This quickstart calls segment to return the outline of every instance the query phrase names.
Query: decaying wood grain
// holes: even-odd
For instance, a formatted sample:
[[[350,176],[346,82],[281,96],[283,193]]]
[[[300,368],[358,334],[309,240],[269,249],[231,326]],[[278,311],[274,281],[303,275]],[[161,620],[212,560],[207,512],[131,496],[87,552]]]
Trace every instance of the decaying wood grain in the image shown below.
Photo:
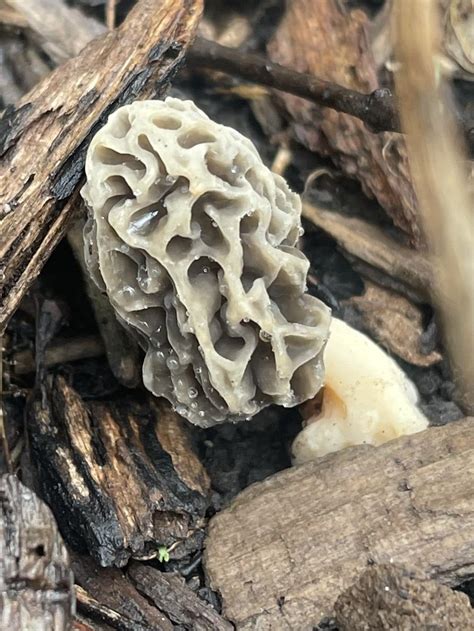
[[[209,605],[202,600],[184,584],[184,580],[178,575],[160,572],[156,569],[135,563],[130,568],[128,572],[137,588],[141,592],[168,615],[175,623],[197,631],[232,631],[233,627],[229,622],[225,620]]]
[[[337,597],[356,580],[370,564],[391,563],[417,568],[446,585],[452,586],[474,576],[474,486],[474,419],[470,418],[439,428],[431,428],[418,434],[404,437],[378,447],[360,446],[329,455],[314,462],[282,472],[250,487],[239,495],[230,506],[211,520],[206,544],[205,567],[211,587],[222,595],[224,615],[236,624],[238,630],[265,629],[310,629],[325,616],[331,615]]]
[[[299,140],[313,151],[329,155],[347,175],[358,178],[366,192],[376,198],[396,224],[407,233],[415,244],[420,245],[422,238],[415,195],[411,182],[403,137],[395,133],[372,134],[362,122],[346,114],[318,107],[297,97],[280,93],[291,120],[295,134]],[[268,48],[269,55],[272,60],[290,68],[315,75],[323,79],[366,93],[371,92],[380,87],[375,63],[368,39],[369,20],[361,10],[347,11],[339,0],[292,0]]]
[[[442,355],[436,349],[426,353],[422,350],[423,322],[423,315],[420,307],[414,304],[399,294],[369,281],[365,281],[365,292],[360,296],[354,296],[343,303],[354,306],[361,315],[365,331],[382,346],[391,353],[411,364],[419,366],[430,366],[441,361]]]
[[[1,234],[0,251],[2,288],[0,332],[4,326],[63,234],[74,209],[88,142],[94,131],[114,109],[134,99],[162,93],[183,57],[186,46],[192,38],[202,10],[202,0],[165,0],[157,5],[154,0],[140,0],[120,28],[92,42],[78,56],[61,66],[23,97],[15,108],[8,108],[0,122],[0,198]]]
[[[189,436],[190,427],[166,406],[140,405],[120,401],[115,404],[101,403],[86,404],[72,387],[61,377],[49,378],[41,394],[29,407],[28,426],[34,462],[38,470],[42,492],[54,512],[65,538],[74,549],[87,551],[102,565],[124,565],[131,556],[154,557],[160,545],[174,545],[172,556],[179,558],[180,553],[187,554],[198,547],[202,538],[202,519],[208,506],[209,481],[206,472],[191,448]],[[171,440],[160,440],[160,433],[173,436]]]
[[[392,631],[397,629],[410,630],[429,630],[446,631],[474,628],[474,612],[466,595],[455,591],[432,580],[418,572],[388,564],[382,564],[366,570],[358,580],[339,597],[336,603],[336,620],[339,631]]]
[[[148,629],[155,629],[159,631],[172,631],[173,625],[164,613],[151,605],[145,597],[141,595],[127,578],[122,571],[116,568],[100,568],[90,557],[73,557],[72,564],[76,583],[93,599],[99,604],[116,613],[119,618],[123,617],[132,624],[140,625]],[[84,592],[80,592],[80,603],[85,604]],[[91,603],[90,598],[88,602],[90,611]]]
[[[33,37],[38,39],[41,46],[46,53],[55,63],[59,64],[76,55],[95,37],[105,32],[105,26],[94,19],[85,16],[83,12],[76,8],[70,7],[61,0],[0,0],[0,7],[4,5],[11,10],[11,17],[16,15],[17,27],[30,30]]]
[[[0,629],[16,631],[65,631],[70,628],[74,607],[74,597],[72,575],[69,565],[68,555],[50,510],[31,490],[24,486],[13,476],[2,476],[0,480]]]
[[[431,266],[426,256],[421,253],[401,244],[388,235],[380,228],[356,217],[350,217],[320,208],[305,202],[302,213],[304,217],[333,237],[344,251],[409,287],[420,301],[431,301],[433,276]]]
[[[118,631],[150,631],[155,628],[158,631],[162,631],[161,626],[151,627],[147,624],[134,621],[127,617],[122,615],[108,606],[101,603],[80,586],[76,586],[76,598],[78,611],[88,618],[94,620],[94,622],[101,624],[101,629],[105,628],[108,631],[114,629]]]

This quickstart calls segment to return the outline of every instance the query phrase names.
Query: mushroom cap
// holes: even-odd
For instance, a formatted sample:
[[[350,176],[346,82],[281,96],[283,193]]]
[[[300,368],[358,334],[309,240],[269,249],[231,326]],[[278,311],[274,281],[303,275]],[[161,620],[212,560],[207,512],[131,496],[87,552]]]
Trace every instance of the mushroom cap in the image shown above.
[[[90,272],[108,296],[121,323],[136,336],[146,353],[143,368],[144,385],[156,395],[168,398],[179,413],[197,425],[208,426],[222,421],[247,419],[271,403],[293,406],[313,396],[321,386],[323,374],[322,354],[331,315],[324,303],[304,293],[309,262],[296,246],[301,232],[301,202],[281,177],[272,173],[263,163],[254,145],[237,131],[213,122],[191,102],[168,97],[165,101],[140,101],[118,109],[92,140],[86,159],[87,182],[82,191],[91,214],[85,233],[86,258]]]

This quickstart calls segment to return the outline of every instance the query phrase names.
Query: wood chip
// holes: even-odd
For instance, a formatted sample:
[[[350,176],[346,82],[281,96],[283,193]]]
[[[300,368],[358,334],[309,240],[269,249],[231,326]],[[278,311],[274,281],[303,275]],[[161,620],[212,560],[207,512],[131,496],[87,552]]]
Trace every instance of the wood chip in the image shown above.
[[[381,564],[365,571],[359,579],[338,598],[335,609],[337,625],[340,631],[353,631],[359,629],[366,631],[392,631],[395,629],[432,630],[443,631],[474,628],[474,612],[466,595],[452,590],[428,578],[421,573],[389,564]]]
[[[0,326],[1,331],[64,233],[77,203],[77,192],[82,176],[86,149],[91,136],[108,115],[118,107],[133,100],[162,94],[182,59],[186,48],[193,36],[202,10],[202,0],[164,0],[157,5],[155,0],[140,0],[119,28],[93,41],[77,56],[56,69],[23,97],[15,108],[9,108],[0,121],[0,229],[2,236],[0,247],[2,290]]]
[[[423,254],[401,244],[390,237],[380,228],[356,217],[351,217],[335,212],[324,210],[304,201],[303,206],[303,216],[334,238],[345,251],[388,275],[412,289],[418,296],[421,301],[430,301],[431,297],[432,277],[432,271],[429,261]]]
[[[422,237],[415,195],[410,177],[407,155],[402,135],[393,133],[372,134],[358,119],[329,109],[318,107],[295,96],[279,93],[291,120],[295,137],[311,150],[331,157],[346,174],[359,180],[366,193],[376,198],[396,224],[418,245],[422,242]],[[267,47],[271,60],[290,68],[315,75],[321,78],[368,94],[380,87],[377,75],[377,67],[368,39],[370,20],[362,10],[345,10],[339,0],[293,0],[288,6],[274,36]]]
[[[442,360],[442,356],[437,350],[424,355],[421,346],[421,338],[423,331],[422,313],[419,307],[415,305],[401,295],[367,281],[365,282],[366,290],[362,296],[355,296],[344,302],[347,304],[354,305],[363,317],[363,324],[367,333],[389,352],[396,355],[409,363],[419,366],[430,366]]]
[[[68,555],[50,509],[29,489],[23,485],[13,476],[2,476],[0,480],[0,629],[19,631],[67,631],[71,626],[74,602],[72,573],[70,569]]]
[[[232,631],[233,626],[225,620],[209,605],[202,600],[184,584],[183,580],[180,576],[167,573],[162,573],[153,568],[134,563],[129,569],[129,573],[138,590],[151,600],[177,624],[188,626],[195,631]]]
[[[189,553],[189,541],[193,542],[194,550],[200,544],[197,535],[203,527],[203,518],[208,505],[208,479],[200,462],[191,450],[191,441],[182,437],[191,429],[182,419],[165,408],[167,431],[178,438],[162,446],[159,441],[160,410],[125,403],[85,403],[74,389],[61,376],[48,380],[42,396],[29,407],[29,428],[32,451],[44,495],[55,512],[65,537],[74,549],[86,549],[102,566],[125,565],[131,555],[154,557],[160,545],[174,543],[177,558],[181,546]],[[168,427],[174,422],[177,427],[173,433]],[[192,481],[194,489],[187,485],[187,480]],[[173,461],[179,461],[179,466],[174,467]],[[166,535],[171,541],[162,541]]]
[[[236,624],[237,630],[270,629],[309,629],[318,624],[324,616],[332,616],[336,599],[372,564],[391,563],[417,568],[446,585],[455,586],[474,574],[474,489],[471,482],[474,475],[474,417],[395,440],[379,447],[359,446],[331,454],[314,462],[282,472],[246,489],[230,505],[211,520],[206,544],[205,569],[212,588],[222,594],[224,615]]]
[[[131,622],[141,625],[147,628],[163,631],[172,631],[173,626],[169,619],[160,611],[149,603],[146,598],[139,593],[121,570],[114,568],[100,568],[91,558],[75,556],[72,563],[76,583],[82,587],[88,595],[94,599],[101,605],[107,607],[116,613],[119,618],[124,617]]]

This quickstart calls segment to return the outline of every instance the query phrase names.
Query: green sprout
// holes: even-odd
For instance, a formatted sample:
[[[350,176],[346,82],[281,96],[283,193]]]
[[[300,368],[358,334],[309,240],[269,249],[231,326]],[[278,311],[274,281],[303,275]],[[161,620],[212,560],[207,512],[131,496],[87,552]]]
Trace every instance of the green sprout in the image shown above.
[[[167,563],[170,559],[169,551],[168,550],[166,546],[159,546],[158,551],[158,559],[160,563]]]

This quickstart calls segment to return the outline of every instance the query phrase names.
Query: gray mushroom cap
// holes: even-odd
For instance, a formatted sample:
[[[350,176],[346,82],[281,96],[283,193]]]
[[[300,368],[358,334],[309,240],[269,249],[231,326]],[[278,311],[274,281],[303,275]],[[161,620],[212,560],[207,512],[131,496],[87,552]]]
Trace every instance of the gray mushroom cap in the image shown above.
[[[309,262],[296,246],[301,231],[301,202],[281,177],[272,173],[263,163],[253,144],[235,130],[213,122],[191,102],[168,97],[165,101],[140,101],[118,109],[92,140],[86,159],[87,183],[81,191],[91,213],[85,232],[86,261],[95,280],[106,292],[121,323],[136,336],[146,353],[143,368],[144,385],[157,396],[166,397],[180,414],[201,427],[248,418],[272,402],[289,408],[311,397],[319,390],[323,377],[322,352],[328,333],[330,314],[328,308],[317,299],[304,293]]]

